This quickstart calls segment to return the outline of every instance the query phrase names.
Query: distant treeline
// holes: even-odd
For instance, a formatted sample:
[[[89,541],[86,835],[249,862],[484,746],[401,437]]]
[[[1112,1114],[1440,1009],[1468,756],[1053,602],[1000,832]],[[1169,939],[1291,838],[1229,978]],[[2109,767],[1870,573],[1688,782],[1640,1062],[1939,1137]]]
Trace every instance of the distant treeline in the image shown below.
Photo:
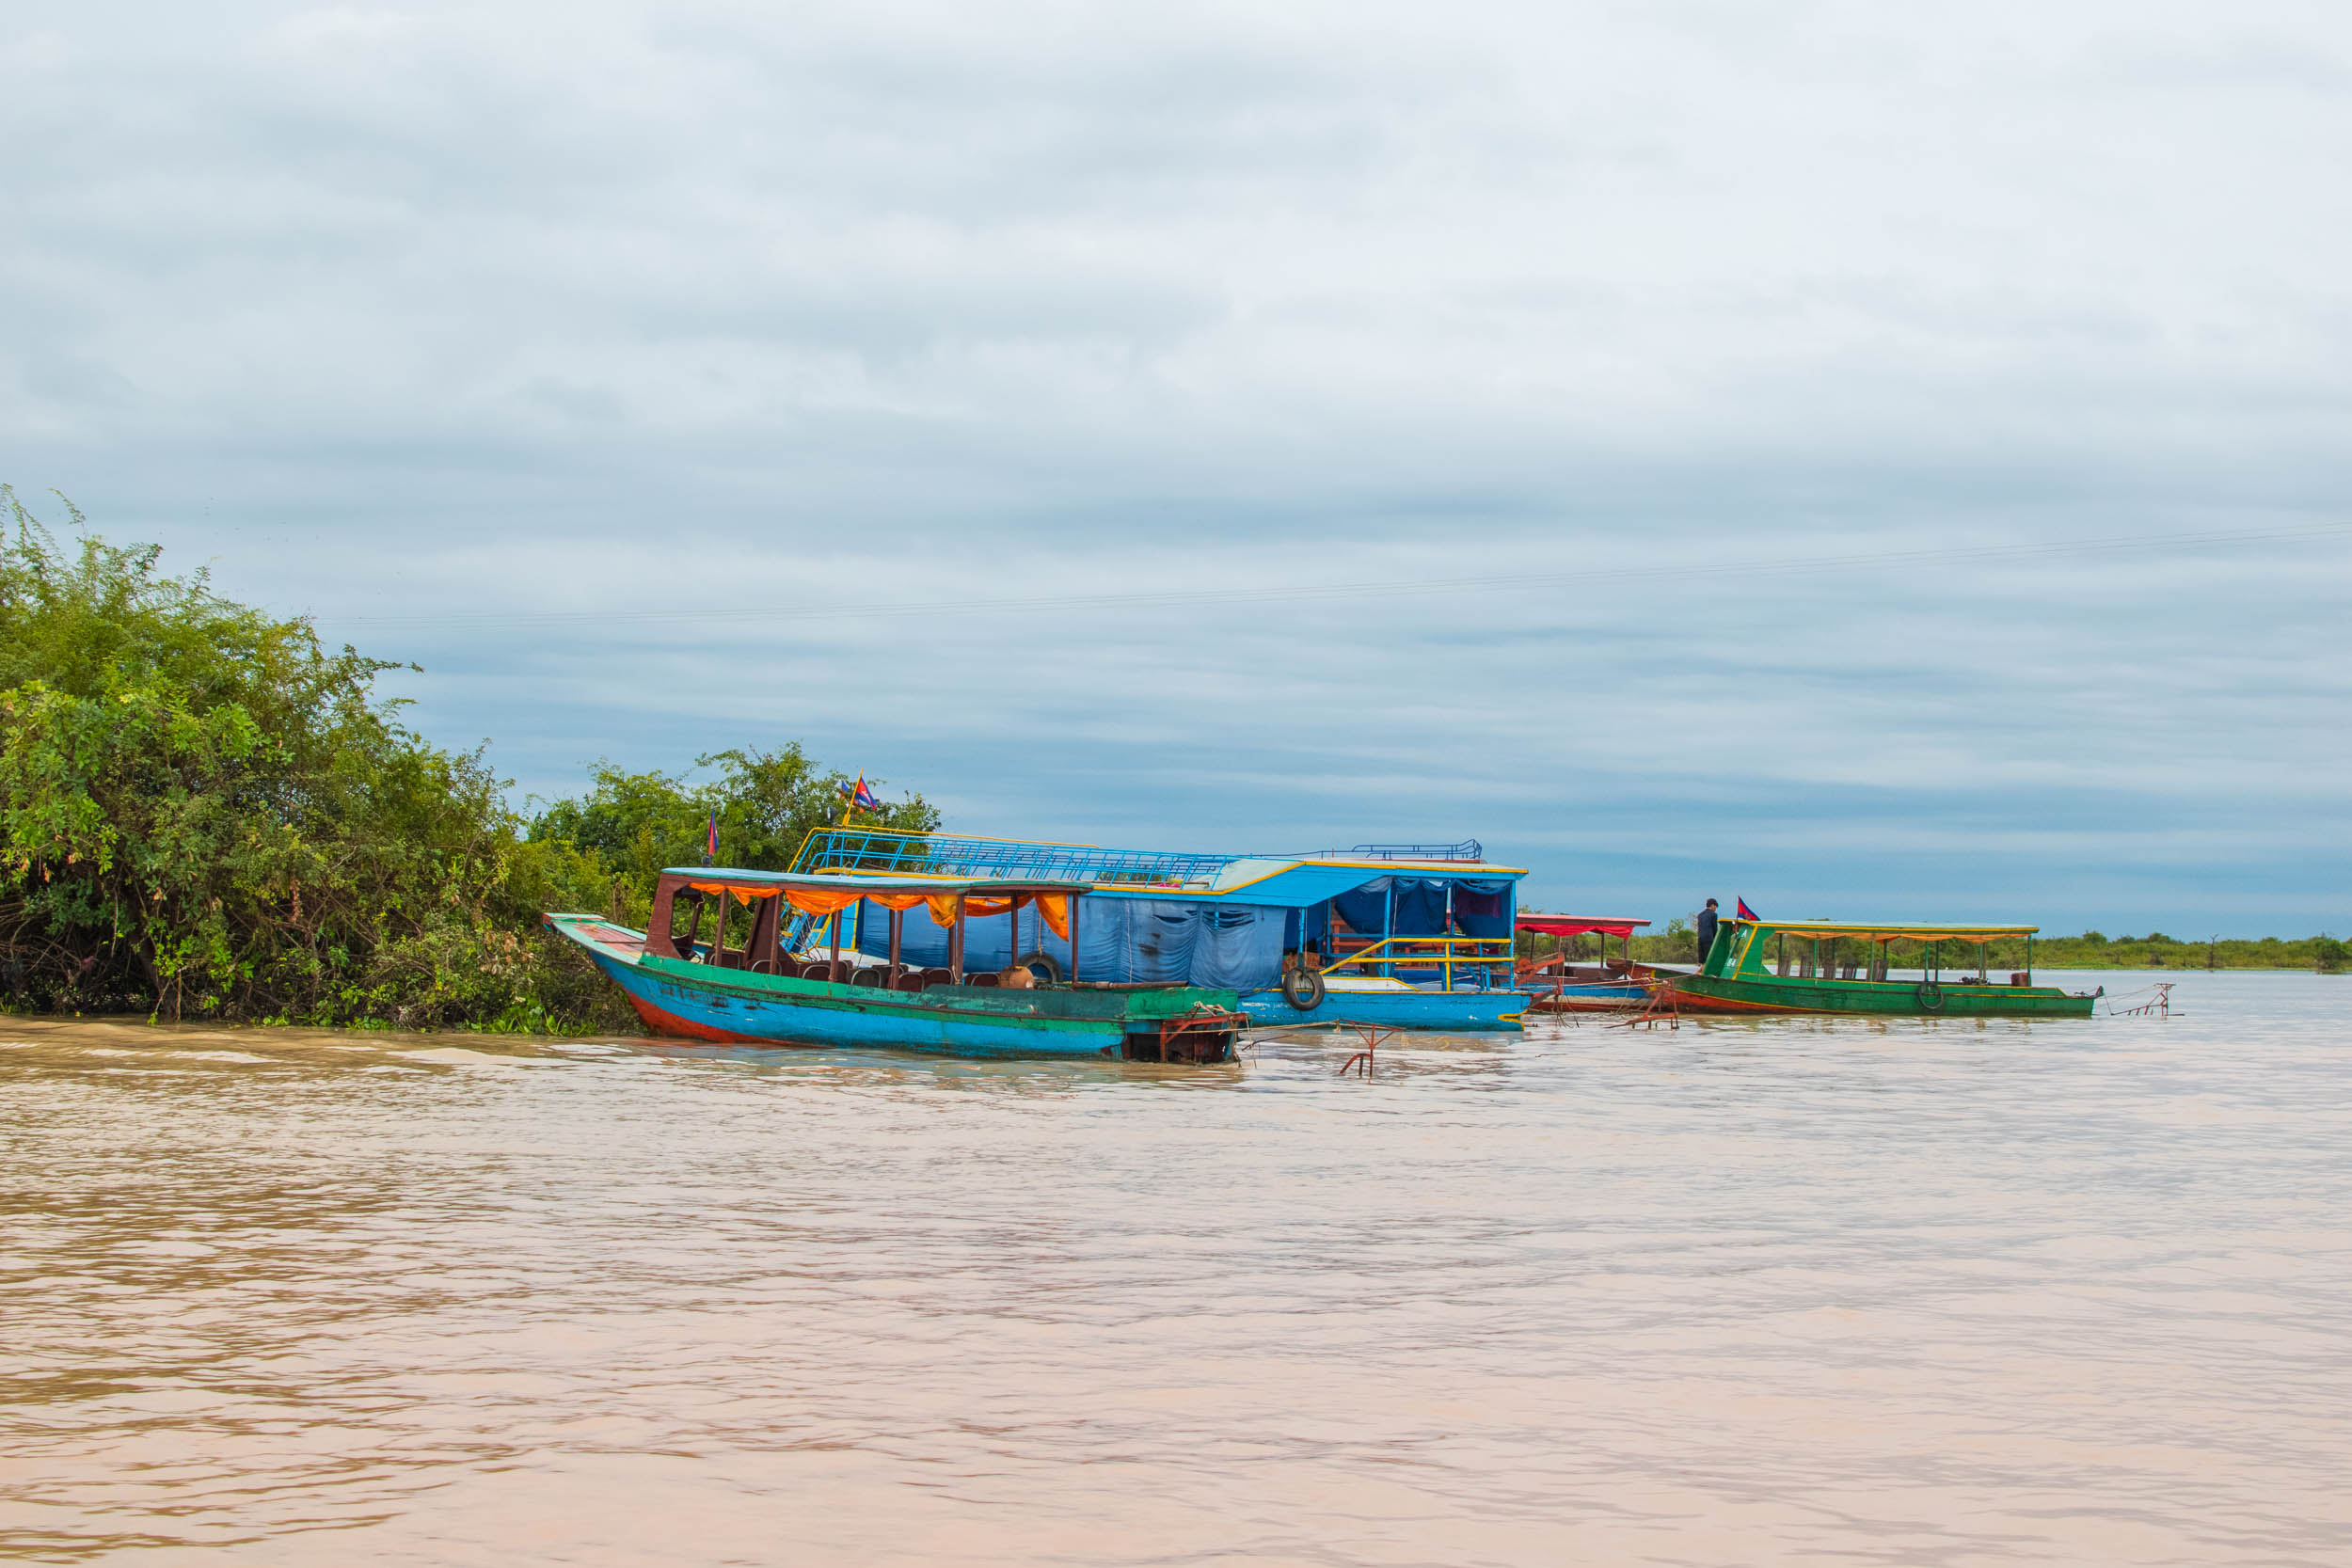
[[[203,573],[179,579],[159,574],[157,546],[107,545],[67,505],[80,539],[67,548],[0,485],[0,1008],[151,1013],[166,1019],[578,1031],[636,1027],[618,996],[576,949],[541,930],[542,911],[575,908],[643,922],[660,866],[698,862],[715,813],[721,863],[782,869],[806,832],[838,814],[840,774],[816,765],[798,746],[729,750],[695,759],[705,782],[598,766],[583,796],[518,814],[481,754],[436,749],[398,721],[402,705],[373,692],[377,675],[399,665],[322,646],[307,619],[278,619],[214,594]],[[878,826],[930,830],[938,816],[917,796],[864,817]]]
[[[2352,965],[2352,947],[2326,934],[2297,940],[2217,938],[2193,942],[2153,931],[2145,937],[2109,936],[2094,930],[2074,936],[2039,935],[2032,940],[2032,963],[2038,969],[2288,969],[2344,974]],[[1696,935],[1688,920],[1677,917],[1659,935],[1634,937],[1631,951],[1637,961],[1694,964],[1698,958]],[[2006,940],[1990,944],[1988,968],[2010,972],[2025,967],[2025,942]],[[1949,943],[1943,958],[1947,967],[1975,967],[1975,948]],[[1523,957],[1550,952],[1551,939],[1522,934],[1518,944]],[[1595,954],[1595,938],[1571,939],[1572,949],[1588,956]],[[1613,958],[1622,950],[1613,938],[1608,950]]]

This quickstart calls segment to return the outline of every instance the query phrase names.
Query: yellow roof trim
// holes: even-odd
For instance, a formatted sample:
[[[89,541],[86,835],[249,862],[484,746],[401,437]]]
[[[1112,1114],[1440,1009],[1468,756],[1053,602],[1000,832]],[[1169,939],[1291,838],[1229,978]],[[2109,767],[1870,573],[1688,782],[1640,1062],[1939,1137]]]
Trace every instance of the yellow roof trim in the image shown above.
[[[1729,924],[1747,927],[1763,933],[1804,937],[1852,937],[1874,941],[1896,940],[1987,942],[2000,938],[2038,934],[2038,926],[1854,924],[1763,920],[1759,921],[1736,921]]]

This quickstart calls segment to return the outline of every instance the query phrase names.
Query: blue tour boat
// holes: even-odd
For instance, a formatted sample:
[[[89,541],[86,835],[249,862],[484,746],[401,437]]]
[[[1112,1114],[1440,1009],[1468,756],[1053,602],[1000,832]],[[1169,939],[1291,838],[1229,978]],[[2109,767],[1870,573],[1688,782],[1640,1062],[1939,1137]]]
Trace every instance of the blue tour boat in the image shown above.
[[[1512,934],[1521,869],[1486,863],[1476,841],[1442,846],[1367,846],[1309,854],[1252,855],[1168,852],[843,827],[814,832],[794,859],[795,875],[862,879],[907,877],[1041,880],[1086,890],[1064,931],[1024,904],[971,925],[967,963],[982,969],[1031,965],[1041,977],[1116,985],[1184,985],[1236,993],[1240,1009],[1258,1024],[1367,1023],[1420,1031],[1479,1031],[1519,1028],[1530,996],[1515,980]],[[888,911],[863,898],[846,913],[845,943],[870,963]],[[905,959],[930,966],[945,961],[948,933],[918,920],[899,932]],[[806,915],[791,930],[789,945],[802,947],[815,926]]]

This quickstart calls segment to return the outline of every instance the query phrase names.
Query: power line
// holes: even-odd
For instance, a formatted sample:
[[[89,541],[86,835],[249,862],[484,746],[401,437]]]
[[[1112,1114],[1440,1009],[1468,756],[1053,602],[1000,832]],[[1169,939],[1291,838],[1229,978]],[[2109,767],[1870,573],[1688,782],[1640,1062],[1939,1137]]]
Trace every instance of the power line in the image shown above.
[[[2124,535],[1988,546],[1963,546],[1573,571],[1494,574],[1469,577],[1254,586],[1120,594],[1086,594],[855,605],[774,605],[724,608],[451,613],[434,615],[340,617],[336,625],[346,627],[551,626],[869,620],[1049,610],[1066,611],[1329,600],[1450,594],[1492,589],[1761,576],[2078,556],[2128,551],[2148,552],[2314,539],[2352,533],[2352,521],[2291,529]]]

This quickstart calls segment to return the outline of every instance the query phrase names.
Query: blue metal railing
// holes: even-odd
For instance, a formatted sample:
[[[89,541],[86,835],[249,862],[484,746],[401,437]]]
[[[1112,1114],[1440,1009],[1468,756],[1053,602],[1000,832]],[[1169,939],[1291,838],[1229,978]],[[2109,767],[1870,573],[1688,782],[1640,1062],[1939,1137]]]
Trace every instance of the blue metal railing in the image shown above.
[[[1177,883],[1209,877],[1245,856],[1123,850],[1076,845],[1034,843],[841,828],[820,830],[806,839],[791,868],[795,871],[847,870],[872,873],[904,873],[1096,883]]]
[[[1104,884],[1177,883],[1212,878],[1225,867],[1245,859],[1478,862],[1484,850],[1476,839],[1450,845],[1364,845],[1310,854],[1249,855],[1145,851],[850,828],[828,828],[810,834],[789,868],[799,873],[827,870],[1041,879]]]
[[[1373,860],[1455,861],[1477,862],[1483,860],[1483,845],[1474,838],[1449,845],[1376,844],[1358,845],[1345,851],[1329,851],[1326,853],[1335,858],[1343,854],[1348,858]]]

